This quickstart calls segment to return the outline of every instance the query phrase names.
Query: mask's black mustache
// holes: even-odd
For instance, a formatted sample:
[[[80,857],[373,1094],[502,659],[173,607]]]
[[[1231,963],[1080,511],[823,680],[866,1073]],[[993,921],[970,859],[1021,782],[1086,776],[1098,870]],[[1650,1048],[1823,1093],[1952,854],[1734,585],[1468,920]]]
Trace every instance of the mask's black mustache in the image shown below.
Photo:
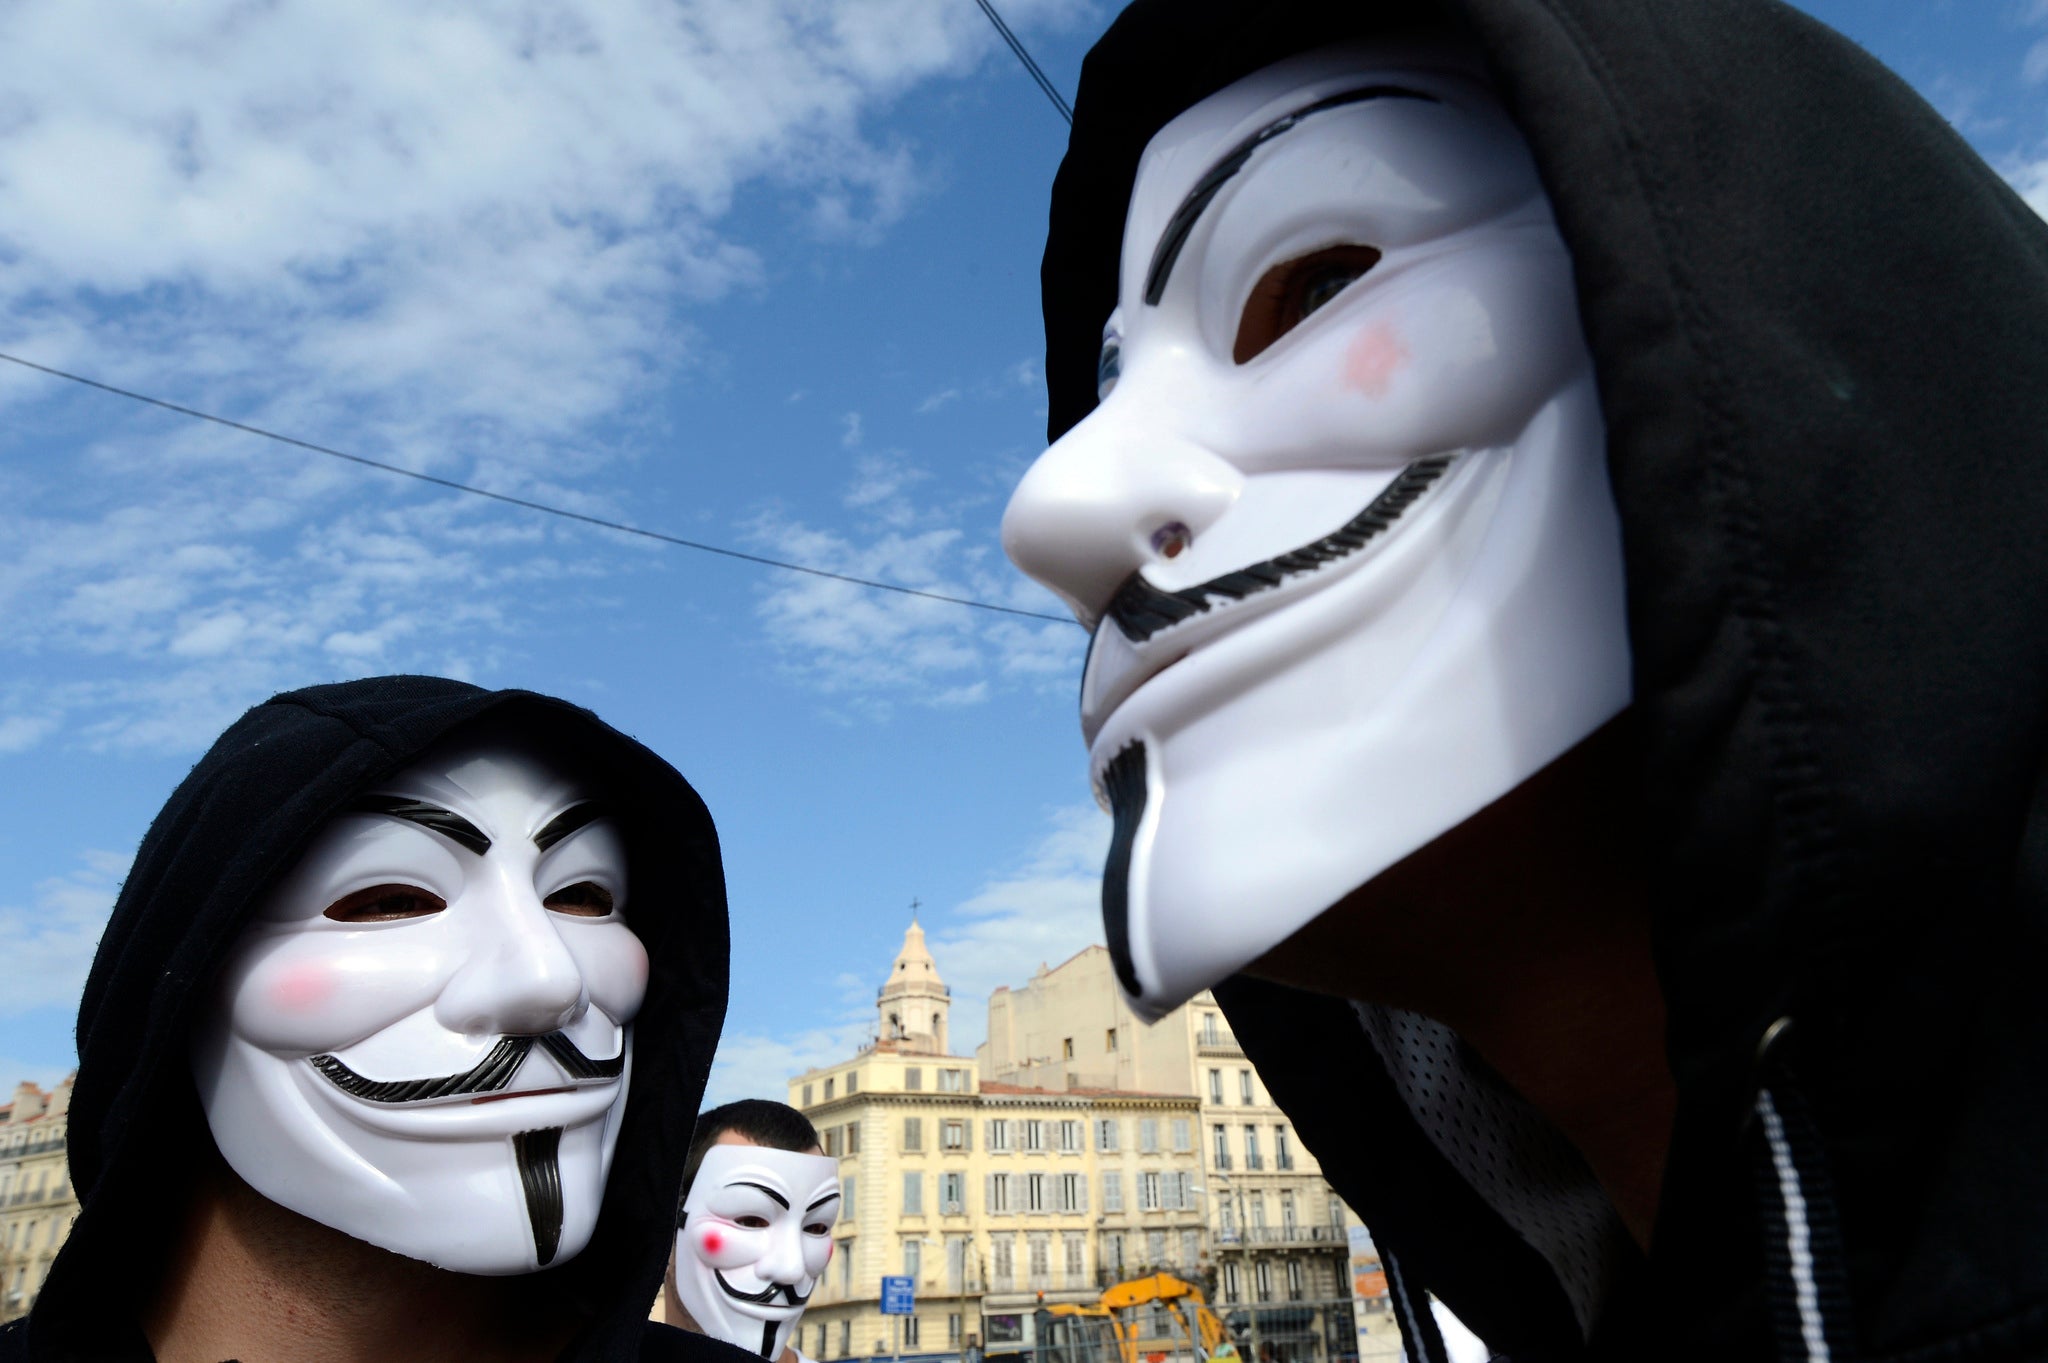
[[[798,1295],[793,1284],[771,1283],[759,1292],[751,1293],[742,1292],[727,1282],[722,1273],[714,1269],[713,1274],[723,1292],[734,1299],[758,1305],[771,1305],[779,1293],[788,1305],[799,1307],[807,1305],[809,1295]]]
[[[1308,544],[1193,587],[1169,592],[1148,582],[1140,572],[1134,572],[1118,590],[1104,613],[1132,643],[1142,643],[1167,627],[1212,608],[1212,598],[1239,600],[1279,585],[1290,575],[1309,571],[1358,551],[1383,532],[1452,465],[1454,454],[1428,456],[1408,463],[1365,509],[1339,529]]]
[[[507,1087],[536,1042],[543,1046],[573,1080],[614,1079],[623,1072],[624,1047],[618,1056],[603,1060],[587,1058],[567,1035],[558,1030],[541,1036],[523,1035],[502,1037],[474,1067],[458,1075],[408,1080],[376,1081],[358,1074],[329,1053],[308,1058],[316,1070],[345,1093],[368,1102],[394,1104],[494,1092]]]

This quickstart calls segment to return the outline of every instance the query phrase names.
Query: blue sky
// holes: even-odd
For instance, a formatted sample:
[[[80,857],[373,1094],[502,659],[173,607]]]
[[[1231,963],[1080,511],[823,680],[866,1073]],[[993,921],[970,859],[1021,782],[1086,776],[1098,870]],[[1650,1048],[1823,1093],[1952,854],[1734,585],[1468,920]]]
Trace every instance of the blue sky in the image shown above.
[[[411,468],[734,548],[1040,611],[1058,606],[1003,563],[995,530],[1009,488],[1039,448],[1044,415],[1035,281],[1046,194],[1066,130],[968,0],[647,0],[610,4],[199,3],[141,11],[102,0],[38,0],[0,12],[13,77],[0,102],[0,350]],[[841,1056],[859,1041],[914,897],[957,998],[956,1036],[978,1041],[984,994],[1096,938],[1094,884],[1107,827],[1088,799],[1073,699],[1084,639],[1079,629],[878,594],[624,538],[335,462],[0,365],[0,487],[14,532],[0,548],[0,789],[0,1090],[68,1068],[75,998],[106,910],[150,817],[199,752],[242,709],[280,688],[372,672],[429,670],[584,702],[671,759],[705,795],[722,832],[734,925],[733,998],[714,1097],[780,1093],[784,1073]],[[2048,0],[1814,0],[1803,7],[1854,36],[1911,81],[2038,207],[2048,212]],[[1063,91],[1114,7],[1102,0],[1008,0],[1001,7]]]

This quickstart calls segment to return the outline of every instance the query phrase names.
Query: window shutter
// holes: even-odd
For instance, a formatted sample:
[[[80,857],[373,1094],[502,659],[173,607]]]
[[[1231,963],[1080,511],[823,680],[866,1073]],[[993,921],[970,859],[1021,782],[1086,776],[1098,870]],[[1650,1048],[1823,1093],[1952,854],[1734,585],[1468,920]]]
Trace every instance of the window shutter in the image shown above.
[[[996,1175],[989,1174],[985,1176],[985,1187],[984,1204],[985,1214],[990,1215],[996,1214],[995,1184]]]
[[[972,1133],[972,1119],[966,1119],[962,1123],[963,1150],[971,1152],[973,1148]]]
[[[1087,1179],[1084,1174],[1076,1180],[1077,1188],[1078,1205],[1075,1210],[1085,1214],[1089,1209],[1089,1192]]]

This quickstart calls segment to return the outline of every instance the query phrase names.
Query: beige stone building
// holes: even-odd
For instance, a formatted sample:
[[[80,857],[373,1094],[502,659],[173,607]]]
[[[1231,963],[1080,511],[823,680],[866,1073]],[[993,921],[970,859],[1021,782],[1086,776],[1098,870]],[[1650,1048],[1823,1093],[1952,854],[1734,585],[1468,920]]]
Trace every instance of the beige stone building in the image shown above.
[[[79,1208],[68,1175],[65,1132],[73,1079],[68,1076],[47,1093],[28,1081],[19,1085],[11,1102],[0,1107],[0,1320],[12,1319],[29,1311]]]
[[[833,1261],[805,1316],[801,1349],[820,1361],[879,1355],[956,1355],[978,1343],[993,1357],[1029,1348],[1038,1306],[1092,1301],[1108,1283],[1164,1271],[1200,1284],[1241,1339],[1273,1363],[1315,1363],[1354,1352],[1344,1211],[1264,1091],[1207,994],[1150,1028],[1135,1019],[1114,986],[1106,951],[1097,946],[990,999],[988,1039],[973,1058],[951,1053],[946,1042],[951,996],[915,923],[878,994],[876,1040],[847,1061],[794,1076],[788,1098],[818,1126],[826,1153],[840,1159],[845,1200]],[[916,1314],[885,1318],[879,1308],[884,1275],[907,1275],[916,1282]],[[1177,1353],[1163,1317],[1141,1321],[1144,1351]]]

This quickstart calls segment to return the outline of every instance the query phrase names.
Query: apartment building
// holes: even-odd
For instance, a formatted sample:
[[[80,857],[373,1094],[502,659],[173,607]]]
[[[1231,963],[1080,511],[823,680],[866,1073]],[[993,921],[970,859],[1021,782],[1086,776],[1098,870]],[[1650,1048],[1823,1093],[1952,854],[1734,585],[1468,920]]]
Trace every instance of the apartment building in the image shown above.
[[[11,1102],[0,1108],[0,1322],[23,1315],[30,1309],[79,1208],[68,1174],[65,1131],[73,1078],[67,1077],[47,1093],[34,1083],[20,1083]]]

